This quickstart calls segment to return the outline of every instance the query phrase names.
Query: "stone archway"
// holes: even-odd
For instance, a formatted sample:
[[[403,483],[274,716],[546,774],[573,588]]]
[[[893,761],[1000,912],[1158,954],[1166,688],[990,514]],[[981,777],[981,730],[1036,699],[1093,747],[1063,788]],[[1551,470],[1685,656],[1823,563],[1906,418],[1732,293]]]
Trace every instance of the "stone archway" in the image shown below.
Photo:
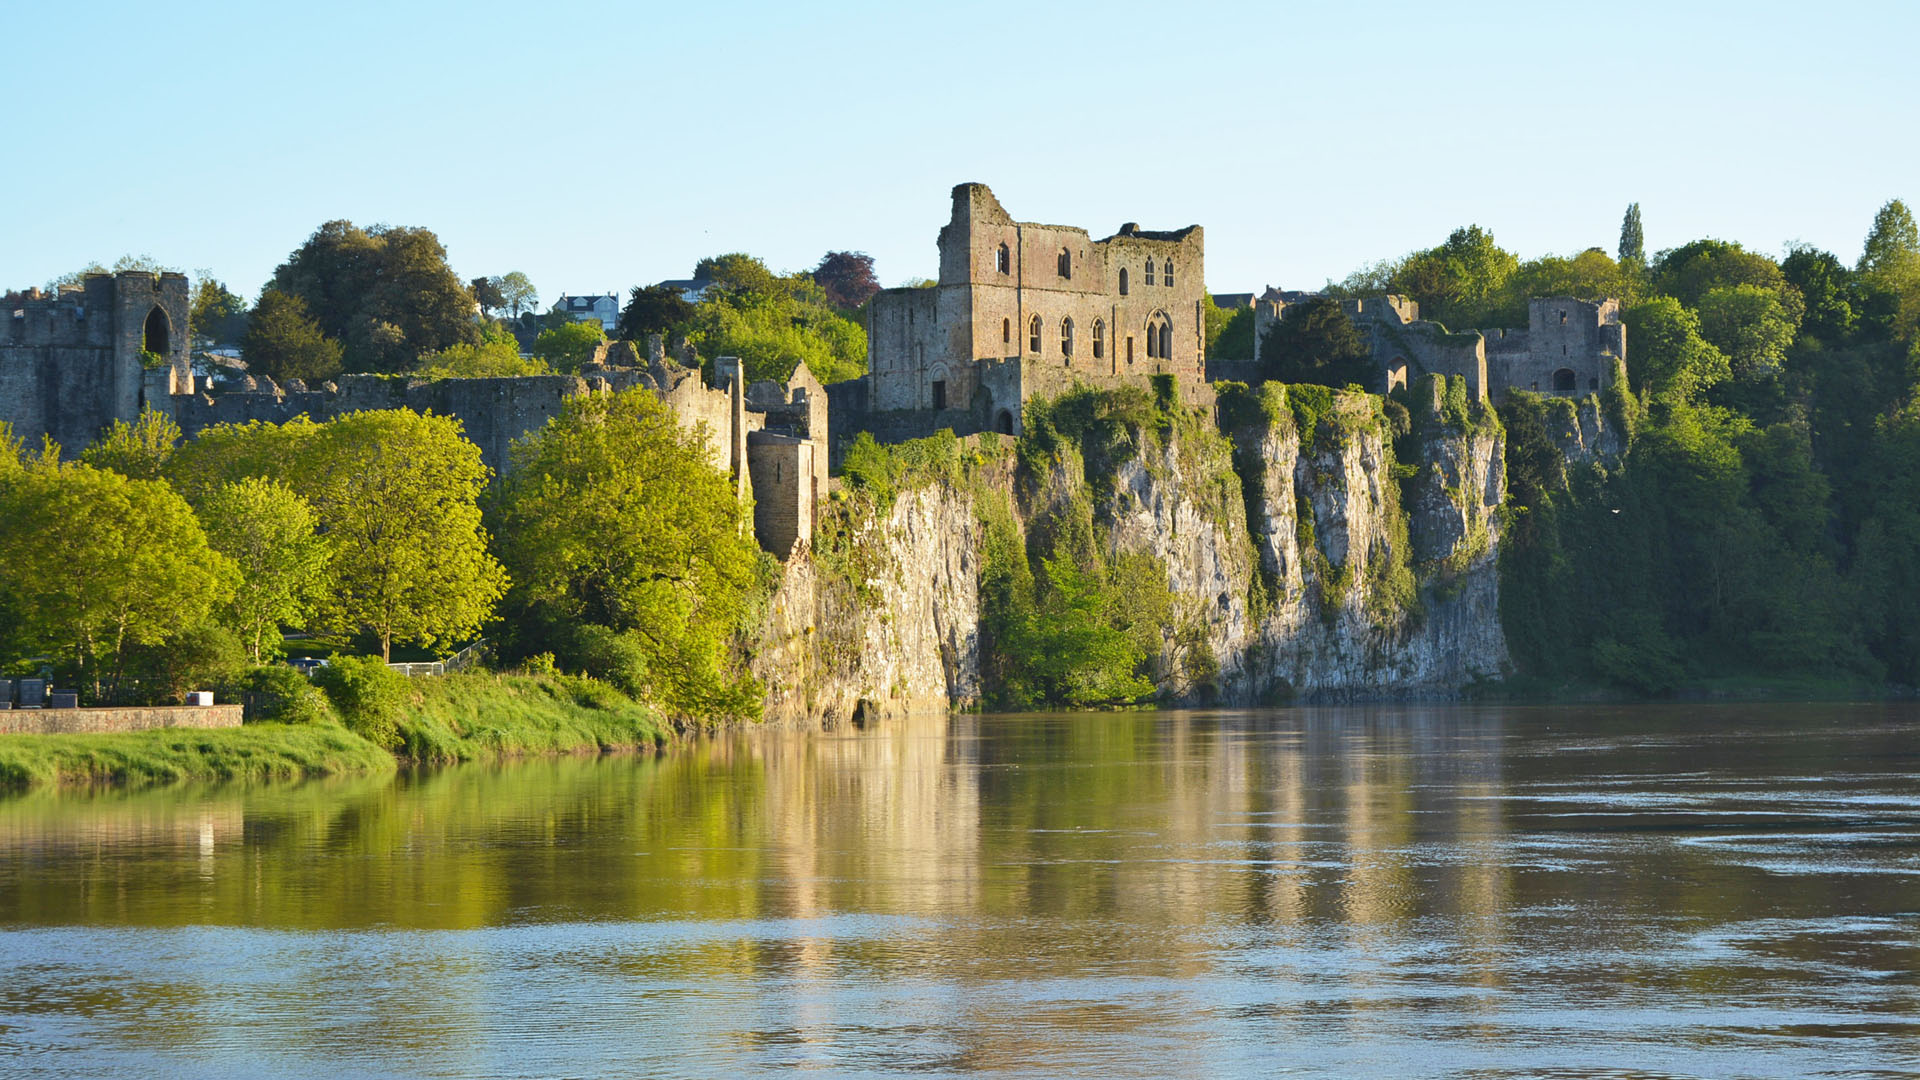
[[[1563,368],[1556,371],[1553,376],[1553,390],[1557,393],[1570,393],[1575,392],[1577,385],[1577,377],[1571,369]]]
[[[996,428],[1000,434],[1009,435],[1014,434],[1014,423],[1011,411],[1003,408],[999,411],[996,423]]]

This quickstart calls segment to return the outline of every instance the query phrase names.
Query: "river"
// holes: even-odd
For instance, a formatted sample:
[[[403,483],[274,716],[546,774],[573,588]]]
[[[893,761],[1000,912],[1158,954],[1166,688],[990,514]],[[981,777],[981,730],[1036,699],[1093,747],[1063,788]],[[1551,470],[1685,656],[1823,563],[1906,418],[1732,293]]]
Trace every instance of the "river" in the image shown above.
[[[425,770],[392,778],[12,796],[0,801],[0,1074],[54,1077],[723,1077],[801,1070],[836,1076],[1360,1077],[1920,1077],[1920,708],[1909,705],[1329,709],[921,718],[843,734],[748,732],[700,740],[656,758],[616,756]]]

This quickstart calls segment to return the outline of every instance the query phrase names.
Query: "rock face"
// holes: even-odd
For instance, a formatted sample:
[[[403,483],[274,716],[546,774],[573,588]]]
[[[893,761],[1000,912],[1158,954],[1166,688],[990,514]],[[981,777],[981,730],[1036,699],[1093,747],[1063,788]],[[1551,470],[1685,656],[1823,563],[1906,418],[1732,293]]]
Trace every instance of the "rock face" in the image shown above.
[[[789,561],[756,640],[749,668],[767,686],[765,720],[784,724],[828,726],[914,711],[976,704],[981,696],[978,572],[978,524],[970,494],[937,485],[899,495],[884,518],[858,523],[830,555],[802,549]]]
[[[1510,666],[1498,611],[1498,508],[1504,497],[1503,435],[1483,407],[1448,417],[1437,380],[1416,389],[1408,431],[1394,440],[1379,398],[1341,394],[1305,433],[1279,387],[1269,388],[1265,409],[1239,409],[1222,432],[1190,423],[1153,438],[1140,430],[1098,468],[1084,469],[1078,453],[1056,459],[1052,474],[1021,483],[1020,525],[1030,529],[1060,504],[1081,495],[1092,502],[1097,542],[1109,553],[1141,552],[1161,561],[1184,633],[1170,632],[1153,669],[1163,701],[1180,704],[1441,697]],[[841,543],[859,569],[828,574],[812,553],[792,559],[753,658],[753,670],[769,686],[768,720],[830,724],[866,715],[976,703],[982,695],[978,546],[981,533],[972,491],[1012,489],[1011,468],[962,486],[942,484],[902,494],[883,520],[869,521]]]

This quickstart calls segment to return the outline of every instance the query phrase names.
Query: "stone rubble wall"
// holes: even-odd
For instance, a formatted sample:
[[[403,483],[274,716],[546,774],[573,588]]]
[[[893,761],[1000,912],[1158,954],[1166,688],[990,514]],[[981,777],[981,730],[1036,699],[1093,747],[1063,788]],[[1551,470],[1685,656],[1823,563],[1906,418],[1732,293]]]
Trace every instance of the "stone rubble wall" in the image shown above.
[[[243,706],[237,704],[220,705],[125,708],[18,709],[0,710],[0,734],[94,734],[177,728],[190,729],[236,728],[242,725]]]

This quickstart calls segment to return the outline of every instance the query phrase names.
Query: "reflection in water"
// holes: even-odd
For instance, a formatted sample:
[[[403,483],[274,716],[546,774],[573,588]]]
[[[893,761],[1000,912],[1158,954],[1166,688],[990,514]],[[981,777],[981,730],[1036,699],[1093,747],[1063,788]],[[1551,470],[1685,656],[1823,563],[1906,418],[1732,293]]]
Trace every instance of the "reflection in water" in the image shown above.
[[[0,1073],[354,1076],[728,1075],[792,1067],[835,1073],[1405,1076],[1920,1076],[1920,711],[1880,707],[1557,710],[1426,708],[928,718],[845,735],[738,733],[649,758],[566,759],[298,784],[19,796],[0,806]]]

